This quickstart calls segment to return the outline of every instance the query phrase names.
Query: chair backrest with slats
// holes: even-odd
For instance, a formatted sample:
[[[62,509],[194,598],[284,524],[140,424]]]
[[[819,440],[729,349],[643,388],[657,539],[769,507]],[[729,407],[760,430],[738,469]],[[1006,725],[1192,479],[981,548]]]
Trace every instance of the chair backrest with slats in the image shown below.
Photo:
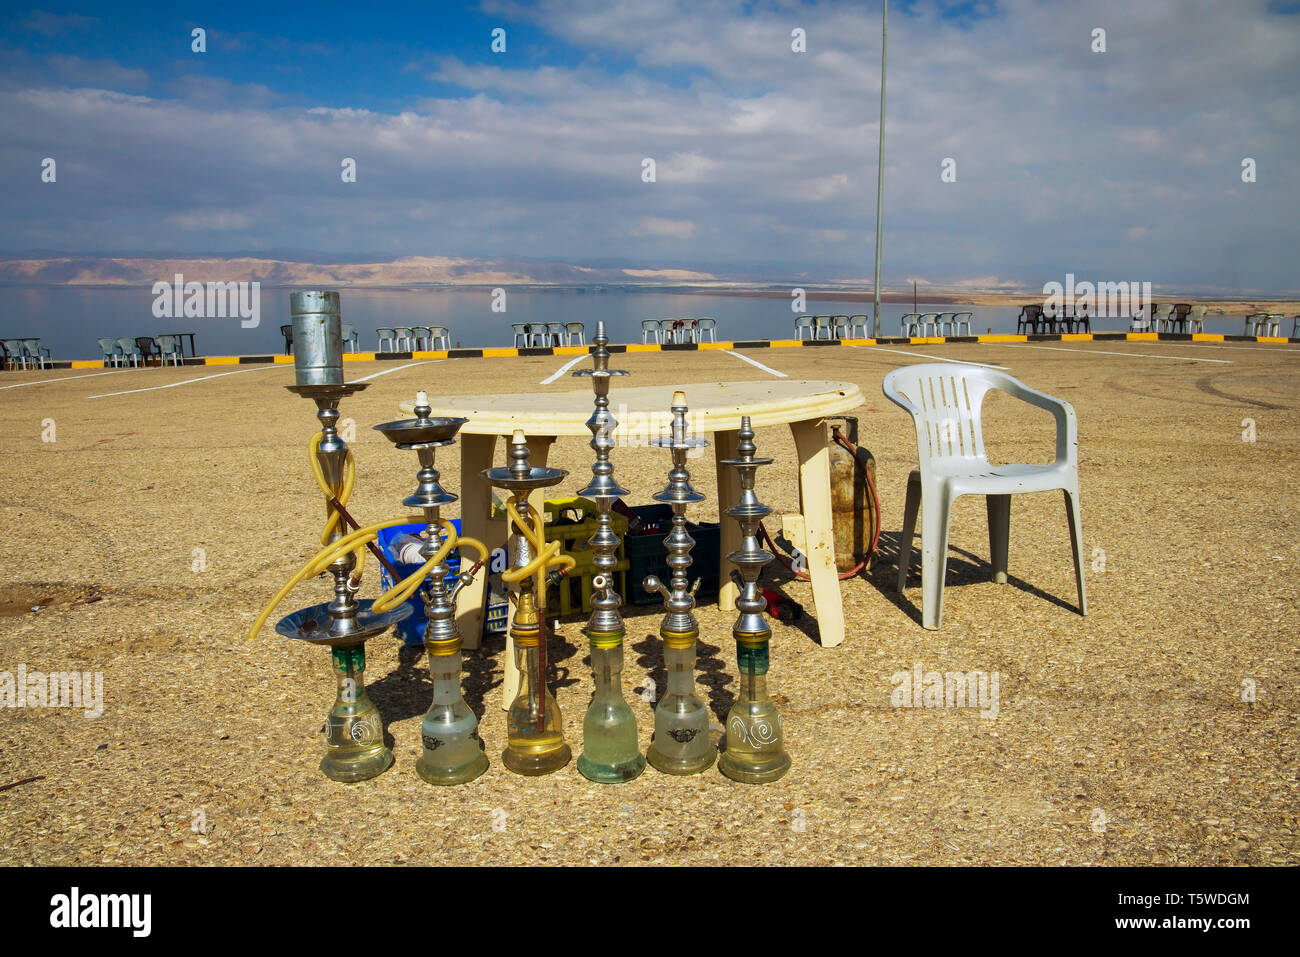
[[[934,462],[957,459],[988,462],[982,434],[981,405],[988,391],[1015,381],[998,371],[981,367],[929,363],[903,367],[887,373],[883,386],[884,394],[912,414],[917,433],[919,460],[924,474]]]

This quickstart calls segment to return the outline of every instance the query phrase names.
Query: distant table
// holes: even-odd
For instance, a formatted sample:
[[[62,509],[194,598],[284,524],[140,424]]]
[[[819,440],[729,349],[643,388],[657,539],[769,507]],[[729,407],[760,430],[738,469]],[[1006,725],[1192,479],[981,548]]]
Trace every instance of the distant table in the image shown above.
[[[734,566],[724,557],[742,545],[738,524],[724,513],[740,496],[735,470],[717,464],[735,455],[741,416],[748,415],[754,427],[789,425],[798,453],[804,540],[798,544],[806,557],[822,647],[838,646],[844,639],[844,617],[834,553],[828,444],[824,424],[827,417],[852,411],[866,400],[853,383],[815,380],[754,381],[679,384],[624,388],[616,378],[611,389],[611,409],[621,421],[615,432],[632,427],[648,437],[668,432],[672,394],[679,389],[685,391],[695,432],[712,433],[721,530],[719,607],[733,611],[738,590],[729,575]],[[505,542],[505,522],[491,520],[491,488],[478,475],[492,466],[498,435],[507,439],[519,428],[527,436],[532,466],[546,465],[551,444],[560,436],[591,437],[585,423],[593,411],[593,393],[586,389],[561,393],[471,395],[430,398],[431,415],[467,418],[460,431],[461,459],[462,531],[495,549]],[[473,587],[460,595],[457,619],[464,646],[477,649],[481,638],[484,610],[484,588]],[[503,707],[508,707],[516,692],[518,677],[511,648],[507,648]],[[532,493],[529,504],[541,512],[546,489]],[[586,485],[588,475],[570,475],[568,484]],[[414,402],[406,400],[398,408],[412,415]],[[759,498],[764,498],[760,472]]]

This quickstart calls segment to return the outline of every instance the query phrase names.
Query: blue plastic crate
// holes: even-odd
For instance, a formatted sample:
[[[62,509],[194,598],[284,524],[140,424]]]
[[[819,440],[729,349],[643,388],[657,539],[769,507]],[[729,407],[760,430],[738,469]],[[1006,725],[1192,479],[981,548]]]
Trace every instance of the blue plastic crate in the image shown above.
[[[412,607],[412,614],[396,626],[406,645],[422,646],[427,622],[422,596],[418,592],[406,601]],[[402,534],[421,534],[427,528],[423,522],[416,522],[379,530],[377,542],[404,578],[417,571],[421,565],[398,562],[391,548],[392,540]],[[508,610],[506,602],[489,603],[484,625],[484,632],[501,633],[506,630]],[[445,559],[450,570],[445,580],[449,589],[454,586],[459,576],[460,558],[458,549],[453,549]],[[387,570],[381,566],[381,583],[385,590],[396,584]],[[459,534],[461,521],[454,519],[450,521]],[[485,574],[487,569],[482,569],[479,574]]]

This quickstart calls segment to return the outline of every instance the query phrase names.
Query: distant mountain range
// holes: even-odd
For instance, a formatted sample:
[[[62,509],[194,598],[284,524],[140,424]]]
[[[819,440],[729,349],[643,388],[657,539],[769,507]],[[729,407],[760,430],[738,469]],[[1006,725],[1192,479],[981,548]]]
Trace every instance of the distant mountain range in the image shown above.
[[[52,256],[44,258],[0,258],[0,284],[49,285],[148,285],[159,280],[171,281],[178,272],[189,281],[257,281],[269,286],[343,286],[364,287],[517,285],[668,284],[711,284],[726,281],[710,273],[679,269],[596,268],[542,261],[415,256],[364,263],[322,263],[250,257],[106,257]]]

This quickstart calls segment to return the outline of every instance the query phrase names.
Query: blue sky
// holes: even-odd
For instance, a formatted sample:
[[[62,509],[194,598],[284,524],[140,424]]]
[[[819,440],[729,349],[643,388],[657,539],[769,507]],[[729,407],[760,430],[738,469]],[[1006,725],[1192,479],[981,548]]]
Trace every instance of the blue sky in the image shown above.
[[[160,4],[11,6],[0,28],[0,253],[175,254],[307,251],[326,259],[439,255],[689,268],[753,279],[869,277],[873,260],[880,26],[878,3],[730,2],[726,0],[488,0],[480,4]],[[1298,5],[1251,0],[917,2],[891,4],[889,95],[886,126],[885,282],[1036,286],[1065,277],[1146,280],[1193,290],[1295,292],[1300,86]],[[207,30],[207,53],[191,52],[190,30]],[[40,182],[44,157],[57,160],[57,183]],[[340,181],[342,158],[357,160],[357,182]],[[506,30],[506,53],[491,51],[492,29]],[[793,29],[806,31],[807,52],[790,49]],[[1240,179],[1244,159],[1256,161],[1256,182]],[[944,159],[955,161],[956,182],[940,178]],[[656,162],[656,182],[641,179],[646,157]],[[1096,28],[1106,30],[1106,51],[1092,50]]]

